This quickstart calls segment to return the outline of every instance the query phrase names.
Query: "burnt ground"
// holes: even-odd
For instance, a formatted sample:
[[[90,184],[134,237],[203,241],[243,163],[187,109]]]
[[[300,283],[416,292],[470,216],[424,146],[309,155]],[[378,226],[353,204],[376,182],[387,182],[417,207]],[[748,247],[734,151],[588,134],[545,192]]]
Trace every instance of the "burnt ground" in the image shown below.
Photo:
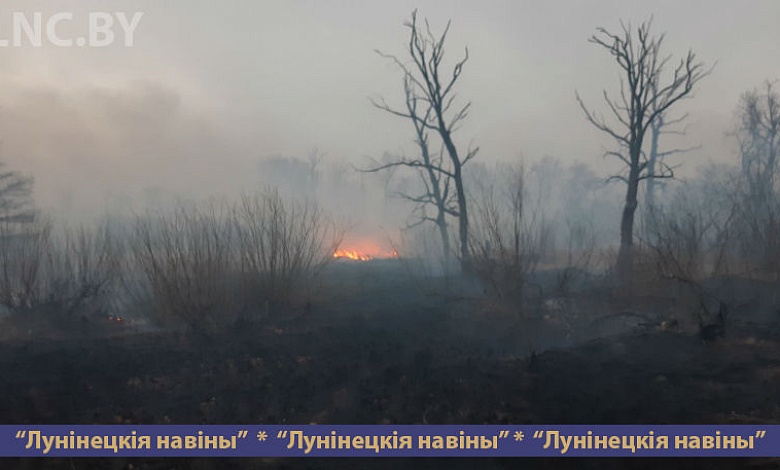
[[[750,301],[732,314],[723,338],[705,343],[682,320],[677,328],[660,328],[664,301],[644,300],[645,311],[619,311],[592,289],[566,299],[539,300],[537,308],[525,313],[488,301],[475,284],[411,276],[400,263],[340,263],[328,272],[325,292],[304,307],[253,319],[207,337],[169,330],[119,326],[9,340],[0,343],[0,422],[7,424],[168,424],[309,424],[478,424],[761,423],[780,424],[780,330],[776,313]],[[780,468],[780,460],[762,459],[707,460],[699,459],[494,459],[336,459],[4,459],[1,468],[126,469],[285,468],[654,468]]]

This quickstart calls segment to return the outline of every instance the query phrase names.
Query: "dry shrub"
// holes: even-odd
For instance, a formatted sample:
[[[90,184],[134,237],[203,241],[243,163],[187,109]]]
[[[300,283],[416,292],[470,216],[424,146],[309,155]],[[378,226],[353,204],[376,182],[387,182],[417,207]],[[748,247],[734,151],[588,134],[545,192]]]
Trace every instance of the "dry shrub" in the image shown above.
[[[735,258],[737,242],[738,215],[740,212],[731,195],[726,194],[729,190],[728,186],[723,185],[719,195],[709,195],[712,191],[709,184],[702,187],[684,187],[677,191],[673,202],[666,207],[654,207],[649,215],[644,244],[654,256],[659,274],[663,277],[695,280],[714,275],[730,274],[737,264]]]
[[[2,271],[0,281],[0,304],[9,311],[15,314],[26,313],[44,301],[46,295],[44,284],[46,276],[45,270],[47,262],[51,257],[53,247],[51,238],[52,226],[51,221],[38,221],[31,223],[19,224],[3,223],[0,238],[0,256],[2,263]]]
[[[53,262],[53,273],[50,290],[59,301],[59,307],[68,312],[81,311],[85,314],[95,314],[104,315],[108,314],[117,286],[117,282],[121,274],[121,260],[124,255],[124,248],[119,236],[108,222],[102,222],[93,228],[81,227],[74,229],[65,229],[64,233],[57,242],[57,247],[54,251]]]
[[[37,334],[42,327],[60,329],[76,325],[84,325],[91,320],[101,320],[107,314],[119,274],[119,264],[122,248],[108,223],[103,223],[94,228],[65,229],[56,234],[50,221],[45,219],[23,224],[5,224],[0,231],[0,258],[2,265],[0,276],[0,303],[16,321],[26,325],[29,334]]]
[[[562,267],[557,273],[557,281],[554,295],[559,296],[569,296],[577,285],[585,279],[591,276],[591,271],[597,262],[595,232],[592,225],[587,223],[578,223],[567,220],[566,224],[568,236],[564,263]]]
[[[341,242],[343,232],[327,219],[319,208],[309,203],[285,202],[275,190],[264,193],[243,197],[233,210],[235,230],[239,254],[238,265],[243,288],[241,292],[251,309],[287,307],[305,297],[306,290],[311,288]]]
[[[320,209],[310,204],[283,201],[275,190],[250,196],[244,196],[237,204],[213,203],[200,207],[181,205],[170,213],[149,214],[136,220],[133,238],[133,255],[136,271],[142,275],[153,318],[160,322],[181,322],[200,332],[209,332],[246,316],[286,308],[305,297],[306,290],[313,285],[340,242],[341,234],[325,217]],[[136,297],[140,288],[133,282]]]
[[[527,199],[524,185],[525,175],[522,167],[515,167],[504,184],[483,187],[479,198],[474,201],[475,215],[470,238],[473,268],[475,272],[498,298],[520,303],[527,278],[536,268],[543,252],[545,243],[549,240],[549,226],[541,214],[539,200],[529,208],[526,204]]]
[[[702,325],[712,320],[722,299],[719,292],[705,288],[706,280],[714,276],[729,274],[736,264],[735,256],[737,243],[735,237],[736,205],[725,203],[707,195],[706,188],[684,187],[675,193],[675,200],[666,207],[655,207],[649,215],[647,234],[642,247],[642,256],[648,271],[654,273],[656,278],[655,284],[663,286],[663,281],[667,282],[667,289],[672,288],[681,301],[677,301],[695,321]],[[645,289],[653,283],[645,282]]]
[[[142,273],[151,294],[153,311],[151,315],[154,320],[163,324],[182,321],[196,330],[209,331],[221,324],[225,318],[235,315],[235,290],[231,289],[229,281],[235,261],[233,248],[235,239],[234,228],[226,206],[218,203],[211,203],[202,208],[182,204],[169,213],[148,214],[135,220],[133,238],[133,254],[137,269]]]

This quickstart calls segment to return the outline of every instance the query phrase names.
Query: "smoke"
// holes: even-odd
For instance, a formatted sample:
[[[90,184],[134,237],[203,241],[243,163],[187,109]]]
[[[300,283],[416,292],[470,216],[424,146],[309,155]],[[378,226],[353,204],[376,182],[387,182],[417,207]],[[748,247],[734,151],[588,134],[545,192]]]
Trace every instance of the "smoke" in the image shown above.
[[[150,202],[162,192],[174,195],[202,196],[234,187],[234,180],[229,182],[225,174],[231,167],[224,162],[231,160],[230,149],[212,115],[207,110],[198,108],[174,87],[155,81],[134,81],[109,87],[86,86],[70,89],[45,86],[18,87],[5,90],[0,97],[4,107],[0,110],[0,127],[3,131],[2,157],[11,167],[36,176],[35,196],[39,207],[79,218],[95,215],[107,209],[131,209]]]

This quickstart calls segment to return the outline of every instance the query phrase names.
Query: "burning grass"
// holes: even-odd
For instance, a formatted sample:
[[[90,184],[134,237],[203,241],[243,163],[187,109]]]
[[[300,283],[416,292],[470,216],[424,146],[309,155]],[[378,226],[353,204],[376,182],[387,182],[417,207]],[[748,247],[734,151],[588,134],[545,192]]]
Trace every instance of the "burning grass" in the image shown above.
[[[388,249],[382,246],[378,243],[368,238],[363,238],[358,240],[346,239],[332,254],[333,259],[342,259],[356,261],[369,261],[373,259],[394,259],[399,257],[397,250],[393,248]]]
[[[372,257],[366,254],[359,252],[355,250],[348,250],[338,249],[333,254],[333,258],[340,259],[347,259],[357,261],[368,261],[372,259]]]

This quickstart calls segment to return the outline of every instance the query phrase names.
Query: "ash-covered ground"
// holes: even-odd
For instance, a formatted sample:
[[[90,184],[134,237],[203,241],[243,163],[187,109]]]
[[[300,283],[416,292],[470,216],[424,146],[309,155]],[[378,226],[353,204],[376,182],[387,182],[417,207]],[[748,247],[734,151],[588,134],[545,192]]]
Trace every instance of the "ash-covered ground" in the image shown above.
[[[777,313],[758,300],[766,285],[737,280],[727,281],[734,294],[723,336],[704,338],[687,322],[669,293],[636,301],[631,309],[617,309],[598,279],[586,278],[565,297],[534,298],[530,291],[522,309],[496,301],[481,284],[464,278],[416,275],[409,262],[395,259],[364,262],[337,261],[328,268],[319,294],[293,308],[263,312],[208,335],[129,322],[76,321],[67,331],[36,331],[34,337],[10,338],[0,344],[1,423],[96,424],[461,424],[772,423],[780,423],[780,329]],[[277,468],[652,468],[777,468],[777,460],[707,460],[575,459],[500,460],[214,459],[6,459],[3,468],[124,469]],[[529,285],[555,278],[554,273],[541,272]],[[748,299],[740,305],[737,293]]]

